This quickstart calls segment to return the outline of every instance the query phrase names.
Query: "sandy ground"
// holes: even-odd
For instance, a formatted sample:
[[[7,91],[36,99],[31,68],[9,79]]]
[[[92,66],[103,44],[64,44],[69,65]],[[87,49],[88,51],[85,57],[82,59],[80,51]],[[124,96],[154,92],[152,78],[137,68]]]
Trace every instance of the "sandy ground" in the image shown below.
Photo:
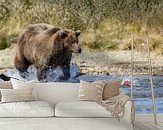
[[[87,49],[83,49],[82,54],[74,55],[72,61],[76,63],[79,67],[82,73],[89,74],[114,74],[129,73],[130,67],[131,55],[131,51],[106,51],[102,52],[96,51],[91,51]],[[4,50],[0,50],[0,73],[4,72],[7,69],[14,68],[14,58],[16,49],[16,45],[14,43],[11,47]],[[151,55],[153,67],[154,71],[155,69],[155,74],[162,75],[163,75],[163,56],[159,56],[154,54]],[[139,52],[135,52],[135,58],[140,60],[144,58],[146,53]]]

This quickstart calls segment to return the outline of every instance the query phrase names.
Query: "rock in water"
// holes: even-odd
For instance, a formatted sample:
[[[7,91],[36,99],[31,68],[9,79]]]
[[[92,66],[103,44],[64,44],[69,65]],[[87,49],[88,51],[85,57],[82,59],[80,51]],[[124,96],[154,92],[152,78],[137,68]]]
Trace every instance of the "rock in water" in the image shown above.
[[[11,78],[3,74],[0,74],[0,78],[4,81],[9,81],[10,79]]]

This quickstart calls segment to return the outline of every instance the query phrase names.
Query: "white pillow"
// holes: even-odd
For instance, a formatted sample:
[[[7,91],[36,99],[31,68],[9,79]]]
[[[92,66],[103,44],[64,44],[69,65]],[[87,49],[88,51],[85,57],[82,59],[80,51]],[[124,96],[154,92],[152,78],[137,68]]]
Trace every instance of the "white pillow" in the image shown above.
[[[11,82],[13,89],[26,89],[27,87],[32,88],[33,88],[33,90],[32,94],[35,100],[37,100],[37,95],[36,84],[35,80],[29,81],[23,81],[11,78]]]
[[[1,93],[2,97],[1,101],[2,103],[17,102],[23,102],[30,101],[34,101],[34,99],[32,95],[33,88],[27,88],[25,89],[1,89]]]

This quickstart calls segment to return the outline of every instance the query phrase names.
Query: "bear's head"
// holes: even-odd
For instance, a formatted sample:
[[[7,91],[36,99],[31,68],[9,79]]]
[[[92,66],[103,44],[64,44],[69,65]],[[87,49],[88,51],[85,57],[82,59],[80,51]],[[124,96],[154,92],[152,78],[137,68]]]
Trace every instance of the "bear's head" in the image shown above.
[[[59,31],[61,39],[63,39],[64,48],[67,48],[74,53],[81,53],[82,49],[79,47],[78,42],[78,36],[80,35],[80,31],[78,30],[79,31],[75,31],[67,29],[64,29]]]

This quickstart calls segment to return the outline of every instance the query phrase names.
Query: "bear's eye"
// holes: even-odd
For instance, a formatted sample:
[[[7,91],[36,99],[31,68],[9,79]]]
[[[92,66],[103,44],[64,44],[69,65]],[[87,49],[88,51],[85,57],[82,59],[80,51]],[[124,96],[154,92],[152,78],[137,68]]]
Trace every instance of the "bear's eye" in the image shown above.
[[[75,42],[73,41],[70,43],[75,44]]]
[[[76,43],[76,40],[72,40],[71,42],[72,44]]]
[[[75,37],[71,37],[71,43],[73,44],[78,43],[77,39]]]

